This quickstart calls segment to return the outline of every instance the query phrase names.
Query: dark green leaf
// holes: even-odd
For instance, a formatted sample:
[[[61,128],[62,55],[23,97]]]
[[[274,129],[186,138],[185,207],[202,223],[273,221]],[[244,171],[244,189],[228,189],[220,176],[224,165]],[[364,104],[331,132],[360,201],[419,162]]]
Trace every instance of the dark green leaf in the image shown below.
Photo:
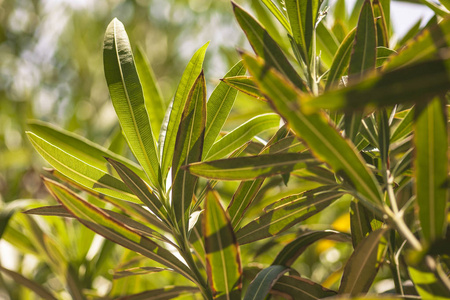
[[[200,291],[196,287],[184,286],[166,286],[168,287],[142,292],[137,294],[120,297],[114,300],[167,300],[172,299],[187,293],[190,294],[198,293]]]
[[[283,274],[291,270],[290,268],[284,266],[278,265],[273,265],[259,272],[254,280],[252,281],[247,289],[244,300],[254,300],[265,299],[269,292],[272,287]]]
[[[336,292],[325,288],[319,284],[318,284],[307,279],[296,276],[283,276],[277,280],[277,281],[270,292],[271,294],[276,295],[280,294],[281,296],[288,295],[294,300],[315,300],[325,298],[336,295]]]

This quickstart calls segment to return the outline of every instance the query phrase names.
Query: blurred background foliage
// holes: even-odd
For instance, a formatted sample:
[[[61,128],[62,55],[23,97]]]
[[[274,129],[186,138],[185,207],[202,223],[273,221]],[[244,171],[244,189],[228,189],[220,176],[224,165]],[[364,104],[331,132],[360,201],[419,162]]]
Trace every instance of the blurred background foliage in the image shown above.
[[[19,208],[38,206],[43,203],[53,203],[42,186],[39,175],[46,164],[32,148],[24,134],[27,120],[37,119],[46,121],[83,136],[108,148],[116,137],[114,147],[121,144],[117,139],[122,139],[117,119],[110,101],[103,70],[102,49],[104,31],[111,19],[116,17],[124,23],[133,46],[142,45],[158,80],[167,105],[170,101],[190,56],[207,41],[211,41],[204,66],[209,93],[226,72],[239,58],[235,47],[249,47],[233,16],[229,0],[40,0],[0,0],[0,212],[14,201]],[[132,293],[176,283],[180,286],[180,277],[167,272],[122,278],[113,281],[111,269],[120,270],[143,265],[135,254],[94,237],[93,233],[77,223],[67,219],[30,217],[22,214],[15,214],[3,236],[9,243],[0,240],[0,262],[13,268],[25,276],[55,292],[63,299],[78,299],[74,291],[67,292],[67,287],[76,286],[86,295],[99,296]],[[336,287],[340,278],[340,270],[350,253],[351,248],[348,244],[324,240],[308,250],[294,266],[305,276],[328,287]],[[340,201],[308,221],[310,229],[333,229],[349,233],[348,201]],[[296,233],[291,232],[277,238],[280,242],[271,240],[242,247],[244,263],[256,261],[260,264],[270,263],[272,258]],[[265,105],[240,93],[225,129],[230,129],[258,114],[272,111]],[[246,1],[235,1],[250,8],[280,43],[287,43],[283,32],[269,16],[268,12],[258,0]],[[0,275],[0,299],[36,299],[30,291],[19,286],[18,281]],[[261,209],[272,197],[280,198],[283,186],[280,178],[275,178],[272,186],[277,187],[259,196]],[[224,200],[228,202],[238,183],[221,183],[218,187]],[[3,255],[11,243],[18,251]],[[292,179],[291,184],[303,189],[309,188]],[[383,272],[379,272],[379,282],[383,281]],[[16,199],[42,199],[20,201]],[[62,269],[61,264],[70,266]]]

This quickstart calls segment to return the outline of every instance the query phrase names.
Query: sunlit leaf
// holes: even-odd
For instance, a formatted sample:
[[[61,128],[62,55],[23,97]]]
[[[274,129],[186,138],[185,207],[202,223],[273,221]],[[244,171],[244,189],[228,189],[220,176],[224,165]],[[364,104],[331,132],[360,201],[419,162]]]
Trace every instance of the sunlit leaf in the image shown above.
[[[259,217],[248,224],[239,229],[236,234],[240,245],[245,244],[265,238],[273,236],[288,229],[298,223],[305,220],[326,208],[332,203],[343,195],[343,192],[335,191],[316,192],[312,190],[303,193],[289,196],[280,200],[274,204],[275,206],[268,210]]]
[[[159,135],[160,128],[164,117],[164,114],[166,110],[164,100],[157,81],[154,74],[147,57],[145,56],[144,51],[141,47],[138,47],[135,56],[136,69],[137,69],[142,86],[145,103],[146,110],[149,116],[151,126],[153,134],[157,138]]]
[[[192,294],[199,293],[199,289],[195,287],[185,286],[167,286],[163,288],[147,291],[132,295],[123,296],[115,299],[118,300],[167,300],[172,299],[185,294]]]
[[[128,201],[137,202],[137,197],[133,195],[126,185],[118,179],[99,169],[94,167],[75,157],[65,152],[31,132],[27,132],[28,137],[35,148],[49,163],[64,175],[84,186],[90,189],[109,196]]]
[[[222,79],[222,81],[237,90],[253,97],[257,99],[265,101],[263,96],[260,92],[258,88],[250,76],[236,76],[232,77],[226,77]]]
[[[214,295],[214,299],[241,299],[242,277],[242,270],[239,247],[228,216],[220,204],[218,194],[213,191],[209,191],[206,199],[206,203],[202,229],[205,241],[206,261],[206,266],[209,282]]]
[[[178,130],[185,105],[190,92],[193,86],[201,72],[204,58],[205,57],[206,49],[209,43],[207,43],[198,50],[193,56],[185,69],[179,84],[174,98],[168,109],[169,111],[167,123],[162,125],[159,141],[160,152],[162,153],[162,159],[161,167],[163,178],[168,173],[172,162]]]
[[[172,176],[173,180],[172,191],[172,204],[177,221],[187,233],[189,215],[189,209],[194,193],[195,185],[198,178],[192,175],[184,169],[179,170],[181,167],[201,160],[204,140],[206,121],[206,85],[203,72],[202,71],[194,84],[188,96],[180,123],[176,139],[174,155],[172,165]]]
[[[257,116],[249,120],[233,130],[216,142],[215,142],[206,156],[204,156],[206,160],[213,160],[222,158],[229,154],[250,140],[255,136],[267,130],[278,127],[280,123],[280,117],[276,114],[270,113]]]
[[[277,281],[270,292],[270,294],[283,296],[287,294],[294,300],[313,300],[326,298],[338,294],[335,291],[325,288],[319,284],[311,281],[307,279],[296,276],[283,276],[277,280]]]
[[[439,280],[434,273],[428,270],[424,266],[413,267],[409,266],[408,269],[409,274],[414,284],[414,286],[419,294],[423,299],[427,299],[446,300],[450,299],[449,292],[448,288],[443,285]]]
[[[304,168],[308,164],[312,165],[317,164],[311,155],[302,153],[287,153],[285,154],[269,154],[253,156],[232,158],[212,161],[190,164],[187,168],[189,172],[195,175],[211,179],[224,180],[248,180],[272,176],[292,171],[300,168]]]
[[[274,4],[273,0],[261,0],[262,2],[271,12],[283,26],[289,34],[290,32],[291,34],[291,27],[286,17],[282,11],[280,10],[276,4]]]
[[[203,150],[203,157],[207,154],[218,136],[233,106],[237,94],[236,90],[227,85],[227,83],[224,78],[224,83],[219,83],[212,93],[207,103],[207,117]],[[245,74],[245,69],[241,60],[229,70],[225,77],[226,78],[237,78]]]
[[[112,101],[114,107],[123,131],[132,152],[147,174],[151,182],[155,187],[159,187],[162,181],[156,142],[153,135],[147,112],[145,108],[145,104],[143,91],[135,65],[129,40],[122,23],[115,18],[109,24],[105,34],[103,52],[103,57],[105,74]]]

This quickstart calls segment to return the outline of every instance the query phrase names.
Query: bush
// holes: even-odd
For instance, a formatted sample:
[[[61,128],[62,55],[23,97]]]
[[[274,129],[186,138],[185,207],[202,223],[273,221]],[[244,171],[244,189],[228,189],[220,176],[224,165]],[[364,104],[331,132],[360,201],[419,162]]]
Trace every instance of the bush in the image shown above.
[[[450,20],[444,7],[432,6],[441,17],[436,17],[419,33],[413,28],[402,45],[390,46],[389,2],[359,1],[350,18],[335,18],[333,25],[325,24],[326,9],[321,9],[320,2],[285,0],[285,11],[270,1],[263,1],[288,33],[289,42],[275,40],[265,27],[241,7],[233,3],[234,14],[256,55],[241,50],[242,60],[229,71],[207,99],[206,84],[202,66],[207,44],[196,52],[187,66],[164,118],[162,99],[151,69],[141,50],[133,54],[123,24],[114,18],[105,34],[103,58],[106,78],[112,101],[127,143],[137,162],[52,125],[37,121],[30,123],[28,137],[35,148],[53,167],[43,179],[47,188],[60,205],[30,209],[27,214],[72,218],[109,241],[108,247],[117,244],[129,249],[125,265],[116,274],[116,278],[160,272],[172,272],[176,285],[134,292],[127,288],[128,299],[167,299],[185,295],[210,299],[263,299],[267,296],[290,299],[349,298],[374,294],[372,287],[377,278],[388,278],[396,287],[383,296],[448,299],[450,292],[448,249],[448,172],[447,97],[450,84],[449,58]],[[319,283],[303,278],[294,263],[323,239],[353,246],[346,263],[332,271]],[[269,105],[275,113],[258,115],[222,136],[221,131],[231,110],[238,91],[248,94],[260,105]],[[339,203],[350,210],[350,232],[316,227],[316,218]],[[54,297],[50,291],[0,266],[0,271],[22,282],[44,298]],[[63,268],[72,279],[68,289],[74,298],[88,295],[77,282],[80,272]],[[269,252],[276,248],[275,259],[256,265],[258,255]],[[153,261],[152,265],[132,268],[142,256]],[[228,194],[234,188],[227,209],[221,196]],[[343,15],[342,1],[338,1],[334,15]],[[108,297],[126,296],[118,289],[113,289]],[[268,129],[270,135],[267,139],[255,138]],[[61,255],[52,262],[56,266],[65,259]],[[85,227],[77,227],[81,235],[86,233]],[[240,182],[236,187],[226,181]],[[407,286],[410,279],[415,287]]]

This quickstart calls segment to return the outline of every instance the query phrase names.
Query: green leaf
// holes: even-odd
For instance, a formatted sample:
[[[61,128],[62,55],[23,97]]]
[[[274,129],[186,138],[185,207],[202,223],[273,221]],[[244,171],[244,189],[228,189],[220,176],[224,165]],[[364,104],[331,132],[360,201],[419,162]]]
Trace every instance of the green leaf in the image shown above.
[[[173,180],[172,191],[172,204],[175,214],[177,220],[186,232],[189,218],[189,208],[194,194],[196,182],[198,178],[192,175],[185,170],[180,168],[194,162],[200,161],[202,157],[202,152],[205,132],[206,120],[206,85],[203,72],[201,72],[193,86],[189,94],[184,108],[177,135],[173,160],[172,165],[172,176]]]
[[[273,208],[269,209],[259,217],[243,227],[236,233],[240,245],[277,235],[279,233],[288,229],[294,225],[309,218],[327,207],[333,202],[342,196],[345,193],[337,191],[323,192],[318,192],[312,190],[303,193],[289,196],[278,201]]]
[[[222,79],[223,82],[243,93],[244,93],[253,97],[260,100],[265,101],[264,97],[261,93],[251,77],[249,76],[235,76],[233,77],[226,77]]]
[[[17,211],[31,204],[31,200],[27,200],[27,199],[22,200],[16,199],[15,201],[9,202],[4,205],[1,206],[0,213],[0,241],[3,235],[3,234],[7,228],[8,224],[10,220]]]
[[[373,219],[370,215],[370,211],[363,206],[359,201],[353,199],[350,205],[350,223],[352,238],[353,248],[356,248],[359,243],[363,240],[372,232],[371,221]]]
[[[367,106],[374,107],[390,106],[395,104],[421,102],[433,96],[446,92],[450,84],[450,58],[444,57],[421,62],[390,71],[379,74],[374,74],[366,78],[360,82],[341,89],[327,92],[320,96],[313,98],[302,97],[301,106],[303,111],[309,113],[324,109],[336,110],[340,109],[353,110],[360,110]]]
[[[268,99],[281,115],[286,119],[288,123],[298,136],[302,138],[309,146],[311,150],[319,159],[328,163],[339,176],[346,176],[358,192],[360,198],[364,198],[368,203],[377,204],[381,202],[382,196],[380,188],[373,174],[369,171],[360,155],[356,151],[328,122],[328,119],[321,113],[306,115],[301,112],[300,105],[300,98],[303,94],[272,69],[268,71],[264,63],[261,59],[256,59],[246,54],[243,54],[244,61],[257,82],[261,90],[267,95]]]
[[[256,278],[252,281],[247,289],[244,300],[254,300],[265,299],[269,292],[272,287],[283,274],[291,270],[290,268],[284,266],[278,265],[273,265],[264,269],[257,274]]]
[[[162,181],[156,144],[153,135],[145,105],[144,96],[142,88],[137,71],[135,66],[130,44],[126,33],[123,24],[115,18],[109,24],[105,34],[103,51],[103,55],[105,74],[112,102],[128,144],[134,155],[147,174],[153,186],[158,187],[161,185]]]
[[[209,42],[201,47],[193,56],[189,62],[183,74],[179,84],[174,98],[169,108],[170,114],[168,115],[167,124],[162,127],[159,140],[160,146],[160,151],[162,154],[162,160],[161,167],[164,179],[167,174],[172,163],[177,135],[183,112],[188,97],[191,90],[202,71],[202,66],[208,44]]]
[[[236,18],[247,37],[252,47],[257,55],[260,56],[266,60],[268,65],[275,68],[287,78],[296,86],[302,90],[307,91],[307,88],[278,45],[275,41],[261,25],[248,13],[234,2],[232,2],[234,11]]]
[[[384,1],[374,0],[373,3],[373,10],[375,21],[376,26],[377,42],[378,46],[389,47],[389,20],[390,4],[390,0]],[[385,12],[385,8],[387,11]]]
[[[166,225],[169,223],[166,217],[167,216],[167,212],[161,201],[154,192],[151,187],[147,184],[135,173],[124,165],[110,158],[106,158],[111,165],[112,165],[124,182],[128,187],[153,213],[160,218],[165,221]]]
[[[113,277],[115,280],[126,277],[139,275],[143,275],[161,272],[164,271],[170,271],[170,269],[154,267],[135,267],[137,268],[132,268],[120,271],[115,271]]]
[[[440,97],[436,97],[428,103],[416,107],[415,125],[414,132],[414,141],[416,146],[414,163],[415,167],[416,202],[419,209],[419,217],[422,229],[422,234],[425,240],[428,244],[444,236],[447,223],[447,218],[446,207],[448,200],[448,150],[447,119],[444,113],[444,109],[446,101],[440,99]]]
[[[402,47],[411,40],[413,39],[413,37],[417,35],[419,31],[422,21],[422,19],[419,19],[408,31],[400,40],[397,45],[399,46],[397,47]]]
[[[143,49],[140,47],[138,47],[136,52],[135,59],[136,66],[142,86],[145,103],[145,107],[149,117],[152,130],[155,137],[159,137],[159,132],[164,116],[166,110],[164,101],[158,84],[153,71],[147,58],[144,53]]]
[[[136,294],[121,297],[115,299],[117,300],[167,300],[172,299],[185,294],[193,294],[199,292],[198,288],[189,286],[167,286],[163,288],[147,291]]]
[[[230,222],[229,217],[222,207],[217,193],[213,191],[209,191],[206,198],[206,203],[202,229],[205,241],[206,261],[206,268],[210,285],[213,292],[214,299],[241,299],[242,279],[242,269],[239,249],[233,229]]]
[[[65,152],[81,160],[94,167],[104,171],[110,173],[111,171],[104,157],[110,157],[119,162],[125,165],[142,178],[146,178],[145,172],[142,169],[142,167],[130,160],[111,151],[80,136],[57,127],[51,124],[36,120],[32,120],[28,124],[30,131],[37,136]]]
[[[42,157],[47,160],[50,164],[65,176],[93,191],[119,199],[138,203],[137,196],[133,195],[126,185],[118,179],[99,169],[92,166],[60,149],[36,135],[30,132],[26,132],[32,144]]]
[[[397,53],[396,51],[385,47],[377,47],[377,57],[376,66],[377,68],[382,66],[386,61],[392,57],[394,57]]]
[[[271,294],[276,295],[280,294],[281,296],[288,295],[294,300],[313,300],[325,298],[336,295],[337,293],[307,279],[296,276],[283,276],[277,280],[277,281],[270,292]]]
[[[270,113],[257,116],[249,120],[233,130],[216,142],[213,145],[208,153],[204,157],[208,160],[213,160],[222,158],[229,154],[250,140],[257,135],[269,129],[278,127],[280,123],[280,117],[276,114]]]
[[[315,162],[311,155],[304,153],[285,153],[281,154],[269,154],[244,157],[240,157],[190,164],[187,168],[190,173],[199,176],[211,179],[224,180],[248,180],[267,177],[285,173],[301,168],[305,168],[309,164],[314,165]]]
[[[446,16],[439,24],[435,24],[421,31],[417,38],[411,39],[405,44],[403,46],[397,56],[395,56],[388,60],[383,67],[384,71],[388,70],[392,70],[405,65],[413,64],[433,58],[438,53],[440,49],[448,47],[450,43],[450,16]],[[426,78],[425,73],[422,78]]]
[[[55,199],[59,202],[74,216],[83,224],[95,232],[110,240],[127,248],[143,255],[155,261],[175,270],[192,281],[196,282],[189,269],[170,252],[156,243],[146,237],[142,234],[119,221],[110,215],[84,200],[65,187],[58,183],[44,178],[45,185]]]
[[[411,133],[412,131],[412,127],[414,115],[414,109],[411,109],[407,110],[407,113],[394,129],[391,136],[391,141],[392,143],[401,139],[405,137]]]
[[[233,106],[237,94],[236,90],[226,85],[228,84],[224,79],[224,83],[221,83],[215,88],[210,97],[207,104],[207,117],[204,143],[203,150],[203,155],[207,154],[218,136]],[[229,70],[225,77],[226,78],[235,78],[245,74],[245,69],[241,60]]]
[[[0,265],[0,272],[8,276],[13,280],[18,283],[26,287],[44,299],[53,300],[57,300],[57,298],[49,291],[42,286],[35,282],[26,278],[20,274],[14,271],[7,269]]]
[[[424,299],[449,300],[449,290],[441,283],[436,275],[432,272],[428,270],[421,266],[417,267],[413,267],[409,266],[408,269],[409,274],[419,295]]]
[[[386,109],[383,108],[377,112],[378,135],[378,143],[380,154],[381,159],[383,164],[383,169],[390,169],[389,153],[390,143],[390,131],[389,120],[388,115]]]
[[[260,1],[264,4],[283,26],[289,34],[290,32],[291,34],[291,27],[286,17],[280,9],[274,4],[272,0],[262,0]]]
[[[341,78],[345,73],[346,69],[347,70],[350,59],[351,51],[353,47],[354,40],[356,33],[356,29],[354,29],[348,33],[348,34],[342,42],[333,59],[327,79],[325,90],[326,91],[332,88],[337,87]]]
[[[291,266],[295,261],[306,249],[309,246],[318,240],[326,238],[330,236],[340,234],[339,232],[330,230],[323,231],[315,231],[307,232],[303,234],[285,246],[283,248],[277,255],[271,265],[278,265]]]
[[[258,179],[251,181],[247,181],[241,182],[238,188],[234,194],[226,211],[230,214],[232,227],[236,230],[243,217],[248,208],[251,204],[264,183],[264,179]]]
[[[339,294],[350,294],[351,296],[355,296],[359,294],[366,293],[369,289],[378,271],[380,259],[380,253],[382,253],[384,248],[383,242],[380,241],[387,229],[386,228],[377,230],[368,235],[365,239],[360,242],[346,264],[339,289]]]

